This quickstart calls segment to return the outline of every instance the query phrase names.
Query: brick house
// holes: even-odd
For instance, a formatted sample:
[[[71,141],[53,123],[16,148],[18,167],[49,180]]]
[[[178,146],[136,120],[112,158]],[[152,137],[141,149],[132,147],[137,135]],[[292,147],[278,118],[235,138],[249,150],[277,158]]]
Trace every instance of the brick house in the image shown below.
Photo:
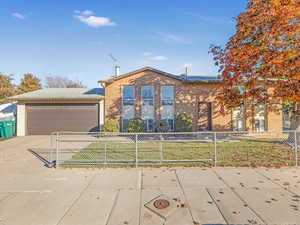
[[[167,120],[173,131],[174,129],[176,116],[184,113],[192,117],[194,131],[229,131],[236,130],[241,131],[245,130],[266,131],[282,131],[282,112],[277,112],[267,111],[263,105],[256,106],[253,120],[245,116],[248,110],[246,106],[240,108],[232,111],[227,110],[220,106],[216,100],[217,93],[221,90],[222,84],[222,80],[216,77],[174,75],[150,67],[146,67],[141,69],[109,79],[99,81],[105,89],[105,95],[104,112],[105,120],[110,119],[118,120],[122,131],[129,120],[135,118],[141,118],[146,122],[147,131],[153,131],[155,121],[160,120]]]
[[[10,100],[17,101],[17,135],[42,135],[60,131],[70,131],[85,132],[98,131],[108,119],[117,120],[120,124],[120,130],[123,131],[129,119],[138,118],[144,119],[148,132],[154,131],[155,122],[161,120],[167,121],[172,131],[174,130],[176,117],[181,114],[186,114],[192,117],[194,131],[230,131],[235,130],[242,131],[246,130],[265,131],[282,131],[282,112],[266,110],[263,105],[256,105],[255,113],[252,117],[247,115],[248,109],[247,104],[233,111],[227,110],[218,104],[216,97],[222,86],[222,80],[215,77],[175,75],[148,67],[105,80],[99,81],[103,88],[47,88],[11,97]]]

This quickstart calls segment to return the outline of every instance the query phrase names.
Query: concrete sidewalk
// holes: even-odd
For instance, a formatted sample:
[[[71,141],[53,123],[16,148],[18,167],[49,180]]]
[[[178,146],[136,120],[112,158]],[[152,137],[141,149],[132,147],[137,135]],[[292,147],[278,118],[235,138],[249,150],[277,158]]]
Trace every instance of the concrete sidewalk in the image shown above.
[[[95,224],[109,224],[113,225],[122,224],[146,225],[163,224],[181,225],[196,224],[300,224],[300,173],[300,169],[245,169],[222,168],[212,169],[192,168],[178,169],[99,169],[95,170],[63,169],[49,169],[45,171],[31,174],[1,174],[0,199],[0,225],[30,224],[35,225],[58,224],[70,225]],[[176,199],[175,205],[166,217],[157,212],[151,210],[144,205],[150,201],[162,195],[172,199]],[[180,207],[176,206],[180,200]]]
[[[6,157],[0,158],[0,225],[83,225],[87,224],[120,225],[126,224],[139,225],[170,225],[221,224],[300,224],[300,168],[269,169],[263,168],[254,169],[248,168],[191,168],[115,169],[52,169],[44,168],[42,163],[26,150],[37,145],[48,144],[48,139],[44,137],[24,137],[0,143],[0,154]],[[158,209],[153,206],[156,199],[168,199],[169,206],[164,209]]]

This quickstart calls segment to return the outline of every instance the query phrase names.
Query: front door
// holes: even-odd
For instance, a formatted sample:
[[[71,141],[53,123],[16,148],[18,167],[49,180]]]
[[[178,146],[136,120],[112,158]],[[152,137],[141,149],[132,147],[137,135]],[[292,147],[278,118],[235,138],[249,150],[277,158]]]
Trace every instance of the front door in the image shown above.
[[[208,102],[199,102],[198,107],[198,129],[199,131],[203,131],[212,130],[212,104]]]

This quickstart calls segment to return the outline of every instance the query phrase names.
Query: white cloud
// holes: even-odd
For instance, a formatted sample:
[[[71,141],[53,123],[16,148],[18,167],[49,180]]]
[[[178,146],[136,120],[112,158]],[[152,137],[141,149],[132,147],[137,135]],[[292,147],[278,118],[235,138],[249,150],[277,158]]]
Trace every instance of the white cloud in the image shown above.
[[[167,60],[168,58],[167,56],[159,55],[155,55],[151,52],[143,52],[142,55],[145,56],[146,60],[149,61],[160,61]]]
[[[82,11],[78,10],[74,10],[74,13],[77,14],[81,15],[86,16],[94,15],[94,12],[90,10],[84,10]]]
[[[94,16],[94,12],[90,10],[78,11],[80,10],[75,10],[74,13],[75,13],[74,17],[78,19],[80,21],[91,27],[98,28],[98,27],[109,26],[113,26],[117,24],[113,22],[107,17],[102,17]]]
[[[157,56],[153,56],[148,58],[149,60],[160,61],[166,60],[169,58],[165,56],[159,56],[161,55]]]
[[[25,16],[23,14],[16,12],[15,12],[11,14],[12,16],[18,19],[23,20],[25,19]]]
[[[143,52],[143,57],[144,55],[147,62],[150,61],[160,61],[167,60],[168,58],[167,56],[161,55],[155,55],[151,52]]]
[[[85,10],[80,13],[85,16],[89,16],[94,14],[94,12],[90,10]]]
[[[110,19],[106,17],[102,17],[90,16],[87,17],[83,16],[77,16],[78,19],[82,22],[86,24],[91,27],[98,28],[96,27],[108,26],[112,26],[117,25],[114,22],[110,21]]]

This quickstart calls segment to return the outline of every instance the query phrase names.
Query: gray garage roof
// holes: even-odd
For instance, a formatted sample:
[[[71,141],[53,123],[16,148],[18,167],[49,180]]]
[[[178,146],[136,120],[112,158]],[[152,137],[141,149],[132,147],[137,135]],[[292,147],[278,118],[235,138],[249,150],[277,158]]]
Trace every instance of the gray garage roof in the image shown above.
[[[103,88],[92,88],[94,89],[86,88],[44,88],[46,89],[41,89],[36,91],[30,92],[23,94],[11,97],[8,99],[15,100],[42,100],[49,99],[47,100],[56,99],[83,99],[81,100],[88,99],[95,99],[95,100],[104,98],[104,92]]]

